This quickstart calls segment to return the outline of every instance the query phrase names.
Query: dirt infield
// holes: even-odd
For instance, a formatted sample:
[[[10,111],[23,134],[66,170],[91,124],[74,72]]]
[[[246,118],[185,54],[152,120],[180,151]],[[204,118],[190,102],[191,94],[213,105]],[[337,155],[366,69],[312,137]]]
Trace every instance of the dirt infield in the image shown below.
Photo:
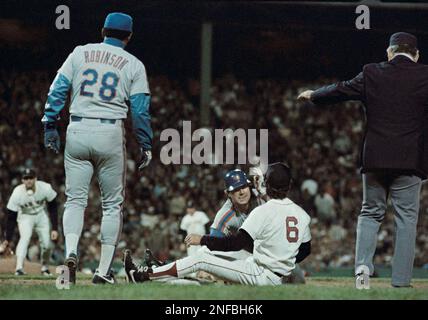
[[[6,257],[0,256],[0,274],[10,274],[15,272],[16,262],[16,256],[8,256]],[[25,261],[24,266],[24,271],[29,275],[40,275],[41,265],[40,263],[36,263],[27,261]],[[55,267],[51,266],[50,265],[49,269],[51,273],[55,273]]]

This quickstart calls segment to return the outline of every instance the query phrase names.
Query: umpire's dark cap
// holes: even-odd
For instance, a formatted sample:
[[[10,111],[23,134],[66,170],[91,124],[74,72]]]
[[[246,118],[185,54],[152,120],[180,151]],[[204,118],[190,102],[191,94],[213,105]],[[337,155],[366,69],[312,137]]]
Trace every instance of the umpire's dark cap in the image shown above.
[[[409,33],[403,32],[398,32],[391,35],[389,43],[390,46],[399,45],[408,45],[408,46],[413,48],[417,48],[418,44],[417,43],[417,38],[413,35]]]
[[[227,192],[231,192],[238,189],[249,186],[251,182],[247,177],[247,176],[244,171],[243,171],[239,169],[235,169],[230,171],[229,171],[225,174],[224,178],[226,190]]]
[[[269,165],[266,174],[266,185],[270,187],[271,189],[279,191],[288,191],[290,186],[291,178],[291,170],[289,166],[285,163],[281,162],[277,162]]]
[[[32,179],[36,177],[36,173],[33,169],[27,168],[25,168],[22,173],[22,177],[23,179],[28,178]]]

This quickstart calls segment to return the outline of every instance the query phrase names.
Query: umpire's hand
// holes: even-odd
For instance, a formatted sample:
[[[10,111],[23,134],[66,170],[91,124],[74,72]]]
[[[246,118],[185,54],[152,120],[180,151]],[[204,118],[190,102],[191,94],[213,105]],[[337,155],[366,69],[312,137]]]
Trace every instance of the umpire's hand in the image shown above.
[[[138,170],[140,171],[147,166],[150,162],[152,158],[152,154],[150,150],[143,151],[145,150],[141,149],[141,159],[138,164]]]
[[[307,90],[303,92],[299,94],[300,95],[296,98],[299,100],[310,101],[311,99],[312,93],[315,91],[311,90]]]

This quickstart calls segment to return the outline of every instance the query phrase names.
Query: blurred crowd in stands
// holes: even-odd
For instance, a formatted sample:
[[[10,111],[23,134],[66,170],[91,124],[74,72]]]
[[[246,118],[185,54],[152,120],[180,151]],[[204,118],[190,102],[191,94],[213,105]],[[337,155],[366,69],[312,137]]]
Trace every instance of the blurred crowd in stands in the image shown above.
[[[364,114],[358,103],[346,103],[322,108],[296,102],[296,96],[301,90],[317,88],[334,80],[319,79],[311,83],[307,82],[271,80],[240,80],[228,75],[213,81],[210,109],[211,122],[207,129],[222,128],[269,129],[269,161],[287,161],[293,169],[293,188],[289,197],[304,208],[312,217],[312,254],[303,264],[304,268],[316,271],[327,267],[353,266],[356,224],[361,204],[362,190],[357,161],[364,128]],[[186,254],[182,233],[178,228],[185,213],[187,200],[194,200],[197,209],[205,212],[211,220],[226,199],[223,190],[223,175],[233,165],[163,165],[159,158],[160,149],[167,143],[160,141],[160,131],[173,127],[181,132],[182,120],[191,120],[193,130],[201,127],[198,104],[199,86],[196,80],[177,81],[164,76],[156,76],[149,79],[152,96],[151,114],[154,137],[153,161],[141,174],[136,171],[136,162],[139,158],[138,146],[132,132],[131,122],[127,119],[127,183],[123,230],[117,255],[119,262],[121,249],[128,247],[140,258],[146,248],[150,248],[160,260],[180,258]],[[51,183],[58,193],[61,217],[63,211],[65,178],[62,153],[56,155],[45,150],[43,146],[43,129],[40,121],[50,83],[55,73],[44,71],[0,72],[0,219],[3,237],[7,201],[14,187],[20,183],[20,171],[25,167],[35,167],[39,179]],[[100,254],[100,240],[101,203],[96,179],[94,178],[85,215],[85,225],[80,244],[80,260],[84,266],[94,265]],[[428,190],[424,187],[418,226],[415,267],[428,266]],[[394,225],[392,209],[390,206],[381,228],[375,262],[388,267],[393,254],[393,233]],[[63,150],[68,119],[67,110],[63,111],[60,123]],[[63,238],[56,245],[54,257],[59,264],[63,258]],[[37,237],[34,235],[34,244],[29,251],[29,258],[38,260]],[[249,166],[235,166],[247,170]],[[15,244],[19,238],[16,229]]]

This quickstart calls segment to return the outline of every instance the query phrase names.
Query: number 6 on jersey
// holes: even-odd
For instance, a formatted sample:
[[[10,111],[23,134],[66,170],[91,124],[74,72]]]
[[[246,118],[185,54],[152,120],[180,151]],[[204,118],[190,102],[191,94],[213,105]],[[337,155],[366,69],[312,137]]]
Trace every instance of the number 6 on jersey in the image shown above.
[[[296,217],[292,216],[286,218],[286,237],[289,243],[296,243],[298,240],[299,235],[299,231],[297,227],[296,226],[298,223],[298,221]]]

